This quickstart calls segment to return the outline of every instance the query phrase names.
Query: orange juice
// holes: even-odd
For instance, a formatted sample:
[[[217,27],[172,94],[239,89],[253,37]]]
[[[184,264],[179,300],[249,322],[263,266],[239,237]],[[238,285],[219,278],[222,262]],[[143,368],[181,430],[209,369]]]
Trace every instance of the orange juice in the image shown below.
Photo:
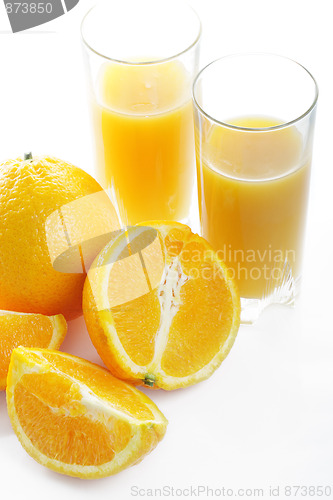
[[[97,159],[98,177],[104,187],[111,188],[117,204],[122,222],[128,225],[151,219],[183,220],[188,216],[194,176],[194,141],[192,107],[190,99],[190,79],[183,65],[178,60],[163,63],[147,64],[119,64],[111,63],[103,66],[98,85],[97,98],[93,104],[94,123],[97,146]]]
[[[199,200],[200,214],[203,235],[219,253],[221,257],[228,265],[239,286],[241,296],[245,298],[262,298],[269,295],[289,278],[297,279],[300,273],[301,253],[305,222],[310,168],[310,158],[304,158],[302,136],[293,125],[276,129],[250,130],[213,125],[209,130],[204,130],[201,155],[197,154]],[[246,117],[229,121],[231,125],[258,129],[277,126],[280,122],[274,119],[262,117]]]

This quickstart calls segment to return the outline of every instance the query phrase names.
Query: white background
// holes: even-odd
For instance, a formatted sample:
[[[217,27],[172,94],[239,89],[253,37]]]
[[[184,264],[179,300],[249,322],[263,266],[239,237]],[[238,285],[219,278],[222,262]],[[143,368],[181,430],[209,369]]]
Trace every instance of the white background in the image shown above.
[[[331,485],[333,494],[333,328],[332,324],[333,294],[333,237],[332,166],[333,55],[331,2],[322,0],[191,0],[202,20],[203,28],[201,66],[213,59],[229,53],[249,51],[272,52],[291,57],[306,66],[317,79],[320,90],[316,129],[302,296],[295,309],[273,307],[266,310],[254,327],[241,327],[235,345],[225,362],[209,380],[191,388],[170,393],[157,392],[149,393],[170,421],[167,435],[157,449],[140,464],[113,477],[89,482],[58,475],[34,462],[21,447],[10,426],[4,393],[0,393],[0,471],[1,497],[24,495],[24,499],[61,498],[81,499],[96,498],[123,500],[132,498],[131,487],[160,488],[167,485],[182,489],[203,485],[212,488],[233,488],[236,495],[238,488],[266,488],[264,498],[269,498],[269,487],[280,485],[280,498],[284,498],[284,485]],[[79,32],[80,20],[92,2],[82,0],[70,13],[37,29],[12,35],[2,2],[0,6],[0,161],[30,150],[35,154],[51,154],[72,162],[93,173],[92,144]],[[71,322],[63,350],[101,362],[90,342],[83,320]]]

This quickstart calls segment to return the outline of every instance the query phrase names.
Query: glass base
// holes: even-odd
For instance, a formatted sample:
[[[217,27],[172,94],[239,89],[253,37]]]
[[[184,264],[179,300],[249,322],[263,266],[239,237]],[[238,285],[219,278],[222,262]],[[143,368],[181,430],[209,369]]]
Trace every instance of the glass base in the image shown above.
[[[269,286],[266,288],[266,292],[262,298],[245,298],[241,297],[241,324],[251,325],[256,322],[264,309],[271,305],[276,304],[289,306],[293,307],[295,304],[295,300],[300,290],[300,277],[294,279],[290,271],[285,275],[285,279],[277,286],[272,290]]]

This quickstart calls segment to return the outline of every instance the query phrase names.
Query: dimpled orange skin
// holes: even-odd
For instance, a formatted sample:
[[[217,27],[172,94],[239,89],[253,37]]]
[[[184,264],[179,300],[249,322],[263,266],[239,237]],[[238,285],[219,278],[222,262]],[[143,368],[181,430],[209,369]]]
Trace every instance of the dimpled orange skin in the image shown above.
[[[57,209],[74,200],[101,190],[100,185],[87,173],[81,169],[58,159],[50,157],[38,157],[31,160],[15,159],[0,164],[0,309],[22,312],[38,313],[49,315],[63,314],[68,321],[82,314],[81,303],[85,274],[62,273],[53,269],[46,240],[45,223],[46,218]]]

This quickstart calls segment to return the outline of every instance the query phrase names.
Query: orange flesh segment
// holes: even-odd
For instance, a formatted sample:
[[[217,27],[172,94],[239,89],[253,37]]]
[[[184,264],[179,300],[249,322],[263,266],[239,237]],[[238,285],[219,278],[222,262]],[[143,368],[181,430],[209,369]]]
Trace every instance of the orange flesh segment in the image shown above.
[[[140,366],[144,366],[151,362],[154,356],[155,344],[155,338],[160,322],[160,306],[156,290],[154,290],[140,297],[119,307],[111,308],[112,313],[118,337],[124,349],[133,362]]]
[[[185,234],[185,232],[177,228],[175,228],[168,232],[167,236],[165,238],[165,244],[167,252],[170,257],[174,257],[178,255],[181,251],[184,245],[184,241],[183,241]]]
[[[195,266],[199,273],[205,275],[216,273],[215,281],[209,281],[201,277],[187,281],[183,286],[180,293],[182,305],[173,319],[169,332],[168,341],[161,360],[161,368],[168,375],[179,377],[184,377],[195,373],[209,363],[220,349],[228,337],[232,323],[232,299],[230,291],[221,277],[221,269],[213,262]]]
[[[100,465],[113,459],[115,454],[123,449],[131,438],[131,426],[127,423],[110,417],[106,423],[102,423],[84,414],[74,417],[57,412],[57,406],[51,408],[35,395],[25,388],[23,383],[17,383],[14,394],[18,418],[25,433],[35,447],[41,452],[47,456],[68,464],[93,465]],[[57,389],[61,391],[63,387],[58,384]]]
[[[94,394],[110,404],[116,409],[137,419],[141,420],[154,418],[153,414],[137,394],[129,387],[119,380],[114,377],[110,377],[108,372],[91,363],[84,363],[65,357],[55,355],[51,352],[44,352],[43,357],[50,362],[55,369],[65,372],[69,376],[73,378],[73,382],[77,381],[87,386]]]
[[[119,340],[127,354],[136,365],[145,366],[153,360],[155,337],[161,320],[160,308],[157,293],[157,288],[160,283],[164,268],[163,242],[157,232],[149,228],[143,228],[142,233],[135,238],[131,239],[131,243],[121,253],[127,258],[114,263],[109,277],[108,294],[111,305],[112,303],[112,295],[119,295],[116,290],[121,290],[122,295],[129,296],[124,289],[129,288],[137,292],[138,297],[111,308],[113,319]],[[127,249],[130,254],[127,256]]]

